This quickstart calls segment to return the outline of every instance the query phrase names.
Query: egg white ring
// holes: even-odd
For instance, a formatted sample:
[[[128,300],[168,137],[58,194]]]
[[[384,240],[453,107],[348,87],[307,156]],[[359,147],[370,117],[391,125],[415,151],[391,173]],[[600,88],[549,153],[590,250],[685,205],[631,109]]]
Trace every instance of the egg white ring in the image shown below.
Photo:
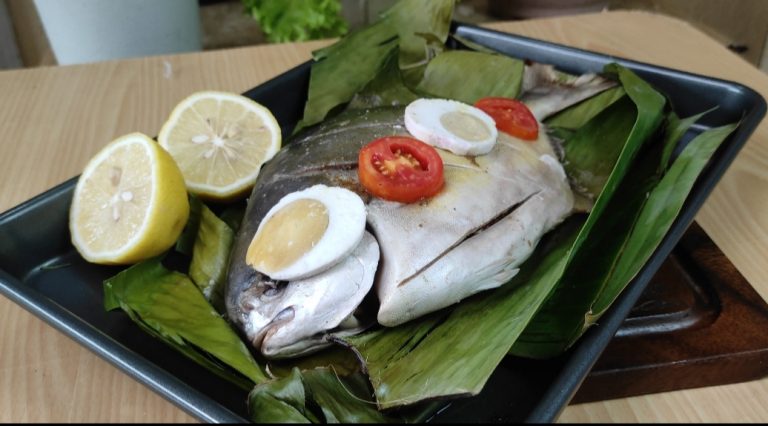
[[[496,143],[498,133],[495,122],[492,117],[476,107],[456,101],[443,99],[419,99],[412,102],[406,107],[404,118],[406,128],[415,138],[433,146],[450,151],[458,155],[482,155],[491,151]],[[440,119],[443,115],[452,111],[464,113],[476,118],[486,125],[489,135],[486,139],[475,141],[469,141],[462,138],[445,128]]]
[[[282,270],[267,273],[260,270],[274,280],[293,280],[308,277],[327,270],[349,255],[362,240],[365,228],[366,218],[366,208],[364,202],[356,193],[340,187],[329,187],[325,185],[316,185],[306,189],[288,194],[270,209],[261,221],[255,235],[254,241],[271,217],[291,202],[302,199],[310,199],[322,203],[328,211],[328,226],[319,241],[296,261]]]

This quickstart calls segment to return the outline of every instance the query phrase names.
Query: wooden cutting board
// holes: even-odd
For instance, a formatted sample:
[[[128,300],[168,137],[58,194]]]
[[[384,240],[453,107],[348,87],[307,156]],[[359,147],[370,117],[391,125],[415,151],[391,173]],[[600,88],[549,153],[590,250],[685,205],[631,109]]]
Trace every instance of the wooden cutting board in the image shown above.
[[[700,227],[695,222],[688,230],[672,254],[662,266],[587,377],[571,403],[581,403],[676,390],[749,381],[768,376],[768,306]]]

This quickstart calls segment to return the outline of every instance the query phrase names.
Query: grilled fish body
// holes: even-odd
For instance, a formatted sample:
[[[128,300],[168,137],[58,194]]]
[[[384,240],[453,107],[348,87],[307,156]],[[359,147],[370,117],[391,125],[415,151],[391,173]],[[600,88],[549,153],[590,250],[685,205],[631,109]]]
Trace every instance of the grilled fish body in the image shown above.
[[[374,109],[348,111],[298,136],[265,165],[253,191],[230,258],[226,296],[227,312],[231,320],[242,329],[253,345],[267,357],[276,358],[302,355],[325,346],[327,334],[356,334],[369,325],[360,317],[358,309],[373,285],[379,302],[377,321],[386,326],[394,326],[455,303],[475,293],[502,285],[517,273],[519,265],[531,254],[540,238],[573,211],[574,198],[562,167],[545,132],[534,142],[524,142],[501,133],[493,150],[484,156],[464,157],[439,150],[444,163],[445,185],[438,195],[419,203],[403,204],[369,197],[358,183],[356,166],[359,149],[371,141],[384,136],[406,135],[402,107],[383,107]],[[245,261],[246,251],[264,215],[285,195],[318,184],[344,187],[358,193],[367,204],[367,223],[370,233],[348,258],[327,271],[293,282],[277,282],[251,268]],[[547,115],[611,86],[589,80],[589,87],[565,95],[556,89],[549,103],[547,95],[537,95],[536,103]]]

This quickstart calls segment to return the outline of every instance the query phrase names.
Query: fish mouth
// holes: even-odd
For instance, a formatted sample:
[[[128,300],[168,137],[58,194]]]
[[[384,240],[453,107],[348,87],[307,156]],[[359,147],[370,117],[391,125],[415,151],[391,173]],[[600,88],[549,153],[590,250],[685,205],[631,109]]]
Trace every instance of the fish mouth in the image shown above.
[[[254,271],[254,279],[246,290],[241,293],[239,302],[241,314],[240,318],[249,341],[266,357],[272,359],[292,357],[314,352],[330,345],[326,338],[329,332],[358,334],[373,323],[364,321],[364,315],[360,315],[359,309],[372,287],[379,261],[379,246],[375,238],[368,232],[364,232],[363,237],[351,254],[327,270],[309,277],[288,281],[276,281]]]
[[[281,326],[291,321],[295,318],[295,306],[289,306],[280,311],[268,324],[256,332],[251,339],[252,345],[257,348],[262,348],[265,340],[269,340],[270,337],[276,333]]]

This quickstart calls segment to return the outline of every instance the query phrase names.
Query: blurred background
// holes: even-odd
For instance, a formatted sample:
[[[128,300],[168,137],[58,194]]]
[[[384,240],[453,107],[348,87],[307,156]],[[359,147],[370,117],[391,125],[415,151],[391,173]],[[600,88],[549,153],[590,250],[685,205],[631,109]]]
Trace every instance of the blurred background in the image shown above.
[[[79,0],[0,0],[0,69],[74,64],[113,59],[226,48],[337,36],[371,22],[396,0]],[[684,20],[708,34],[753,64],[768,72],[768,0],[460,0],[457,5],[455,19],[462,22],[479,23],[492,21],[525,19],[622,9],[640,10],[673,16]]]

